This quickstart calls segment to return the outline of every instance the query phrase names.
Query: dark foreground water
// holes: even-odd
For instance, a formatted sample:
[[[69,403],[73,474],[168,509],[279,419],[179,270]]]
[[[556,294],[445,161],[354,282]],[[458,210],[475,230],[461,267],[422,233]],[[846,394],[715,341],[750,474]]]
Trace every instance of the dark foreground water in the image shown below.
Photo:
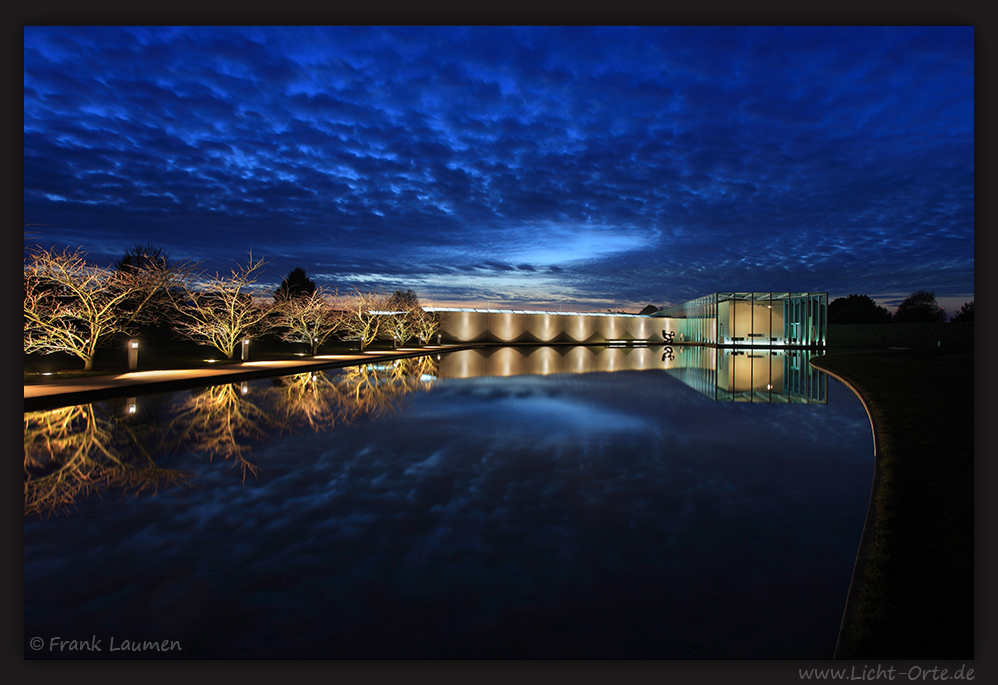
[[[551,374],[571,368],[566,351],[538,352],[533,367],[521,351],[413,361],[391,367],[367,367],[25,414],[24,630],[26,658],[831,658],[871,488],[872,440],[868,419],[854,395],[832,379],[820,403],[718,401],[660,369]],[[604,367],[623,353],[607,350],[579,369]]]

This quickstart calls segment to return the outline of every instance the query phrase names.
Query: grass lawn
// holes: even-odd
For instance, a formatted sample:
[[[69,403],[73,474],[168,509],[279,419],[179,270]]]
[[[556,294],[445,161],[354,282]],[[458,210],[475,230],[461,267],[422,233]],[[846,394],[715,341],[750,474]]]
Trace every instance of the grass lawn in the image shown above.
[[[812,363],[844,380],[857,390],[868,407],[874,426],[877,465],[873,497],[837,649],[836,658],[867,659],[971,659],[974,653],[974,351],[943,353],[937,350],[831,350]]]

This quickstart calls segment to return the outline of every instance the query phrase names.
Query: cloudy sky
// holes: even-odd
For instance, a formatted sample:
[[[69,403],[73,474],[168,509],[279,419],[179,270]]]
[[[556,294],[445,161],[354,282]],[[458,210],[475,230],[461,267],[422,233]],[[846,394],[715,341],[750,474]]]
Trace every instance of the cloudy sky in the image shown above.
[[[83,247],[95,262],[109,264],[136,242],[149,242],[178,259],[200,259],[205,270],[226,272],[252,255],[269,259],[261,284],[272,289],[295,266],[328,288],[413,288],[425,304],[514,306],[572,310],[636,309],[684,301],[716,290],[828,291],[831,298],[860,292],[891,308],[916,289],[932,290],[950,313],[974,297],[974,31],[972,27],[837,28],[643,27],[394,27],[24,27],[24,244]]]

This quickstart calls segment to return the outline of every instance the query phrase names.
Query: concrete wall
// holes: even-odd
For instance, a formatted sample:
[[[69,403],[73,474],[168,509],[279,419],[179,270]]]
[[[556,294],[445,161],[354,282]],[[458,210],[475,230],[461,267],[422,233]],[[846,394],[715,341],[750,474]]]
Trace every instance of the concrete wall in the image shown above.
[[[487,376],[541,375],[565,373],[614,372],[618,371],[662,369],[668,368],[669,362],[662,360],[663,347],[630,347],[612,348],[590,347],[492,347],[463,350],[445,354],[440,362],[438,374],[444,378],[465,378]]]
[[[640,316],[591,315],[571,313],[519,313],[507,311],[454,311],[438,310],[441,320],[440,332],[444,343],[465,343],[476,342],[506,344],[517,343],[540,344],[559,343],[598,344],[613,340],[636,340],[663,343],[663,330],[672,330],[675,324],[669,319]]]

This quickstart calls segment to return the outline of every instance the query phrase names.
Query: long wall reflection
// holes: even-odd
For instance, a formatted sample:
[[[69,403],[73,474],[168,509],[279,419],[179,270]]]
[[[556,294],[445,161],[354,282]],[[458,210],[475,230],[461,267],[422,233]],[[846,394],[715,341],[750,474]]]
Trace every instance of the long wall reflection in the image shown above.
[[[710,347],[653,345],[649,346],[596,347],[592,346],[490,347],[464,350],[442,356],[438,375],[443,378],[466,378],[484,376],[544,375],[550,374],[656,370],[662,370],[706,396],[718,401],[784,403],[827,403],[827,375],[809,366],[809,350],[737,350]]]

